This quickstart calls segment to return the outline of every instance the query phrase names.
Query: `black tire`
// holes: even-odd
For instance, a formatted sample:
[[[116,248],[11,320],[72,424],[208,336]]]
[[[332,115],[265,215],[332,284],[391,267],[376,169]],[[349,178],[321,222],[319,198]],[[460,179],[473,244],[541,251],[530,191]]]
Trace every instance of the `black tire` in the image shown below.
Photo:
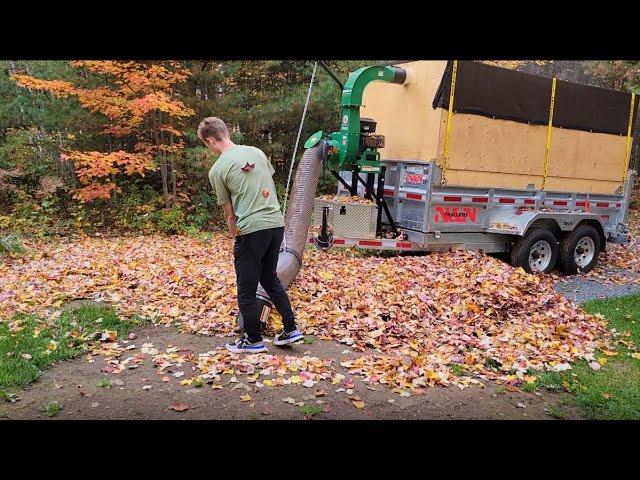
[[[594,227],[587,225],[580,225],[561,239],[559,251],[559,263],[563,272],[571,275],[579,272],[584,273],[588,272],[596,266],[601,249],[601,240],[600,236]],[[583,266],[579,266],[576,262],[574,254],[580,240],[587,237],[592,240],[594,248],[593,257],[589,263]]]
[[[551,231],[543,229],[533,229],[515,242],[511,251],[511,265],[515,267],[522,267],[527,273],[549,273],[555,266],[558,256],[558,246],[556,237]],[[529,263],[529,258],[532,248],[540,240],[546,241],[550,245],[551,251],[551,259],[545,269],[537,272],[533,272]]]

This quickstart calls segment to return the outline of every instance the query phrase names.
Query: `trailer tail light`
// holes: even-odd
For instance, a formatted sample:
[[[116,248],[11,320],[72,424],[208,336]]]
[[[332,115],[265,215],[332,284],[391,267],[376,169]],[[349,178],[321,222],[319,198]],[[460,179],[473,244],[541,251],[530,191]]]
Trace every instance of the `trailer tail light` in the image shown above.
[[[379,247],[382,246],[382,242],[381,241],[365,240],[359,240],[358,243],[358,245],[363,246],[375,246]]]
[[[524,202],[524,204],[531,205],[535,205],[535,200],[531,199],[525,199]]]
[[[421,200],[422,199],[422,195],[420,194],[410,193],[406,193],[406,198],[409,199]]]
[[[602,208],[607,208],[609,207],[609,203],[607,202],[598,202],[597,201],[596,206]]]
[[[567,206],[568,204],[568,202],[566,201],[554,200],[553,203],[553,205],[563,206]]]
[[[345,240],[343,239],[334,239],[334,244],[341,245],[345,244]]]
[[[499,203],[504,204],[511,204],[515,203],[515,198],[500,198],[499,201]]]
[[[488,198],[484,197],[473,197],[472,200],[473,203],[488,203]]]
[[[576,202],[576,206],[582,207],[586,207],[586,202],[582,201],[583,202]]]
[[[444,196],[444,201],[447,202],[461,202],[462,200],[462,198],[458,196]]]

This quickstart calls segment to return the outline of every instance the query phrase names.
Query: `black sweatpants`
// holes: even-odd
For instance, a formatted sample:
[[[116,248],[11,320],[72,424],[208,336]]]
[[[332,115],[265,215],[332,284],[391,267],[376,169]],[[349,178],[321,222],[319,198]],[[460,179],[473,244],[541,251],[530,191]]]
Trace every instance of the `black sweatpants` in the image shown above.
[[[244,235],[237,236],[235,240],[234,255],[237,284],[238,305],[243,319],[244,329],[250,342],[262,341],[256,295],[258,283],[260,283],[270,298],[278,312],[282,317],[285,331],[290,332],[296,328],[294,316],[287,294],[276,274],[279,253],[284,233],[284,227],[261,230]]]

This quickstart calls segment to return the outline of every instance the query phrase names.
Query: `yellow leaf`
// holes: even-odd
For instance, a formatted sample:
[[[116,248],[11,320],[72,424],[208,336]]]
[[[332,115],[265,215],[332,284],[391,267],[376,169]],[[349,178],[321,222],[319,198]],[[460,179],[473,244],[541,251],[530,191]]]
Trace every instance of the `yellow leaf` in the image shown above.
[[[632,358],[639,359],[640,361],[640,353],[639,353],[635,352],[637,353],[632,353],[631,356]]]
[[[598,363],[603,366],[607,363],[607,359],[605,357],[601,357],[597,359]]]
[[[273,385],[273,381],[271,379],[267,379],[262,382],[262,383],[267,386],[271,386]]]
[[[252,398],[251,396],[247,394],[248,395],[242,395],[240,398],[242,402],[246,402],[251,400]]]
[[[353,405],[357,408],[360,409],[364,408],[365,404],[363,401],[352,401]]]
[[[180,381],[180,385],[191,385],[193,381],[193,379],[187,379]]]
[[[303,380],[302,379],[300,376],[295,375],[290,378],[292,384],[297,384],[302,383]]]

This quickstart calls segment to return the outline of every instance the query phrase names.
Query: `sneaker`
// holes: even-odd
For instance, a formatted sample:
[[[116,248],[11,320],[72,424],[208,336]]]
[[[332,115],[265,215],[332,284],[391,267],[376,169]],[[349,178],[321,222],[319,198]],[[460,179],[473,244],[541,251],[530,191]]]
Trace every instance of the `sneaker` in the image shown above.
[[[224,346],[229,351],[233,353],[257,353],[264,352],[268,351],[264,344],[260,341],[253,343],[250,342],[247,337],[243,336],[233,343],[229,343]]]
[[[304,339],[304,337],[301,332],[296,328],[293,332],[287,332],[283,331],[282,333],[276,335],[274,339],[274,345],[279,346],[294,343],[300,341]]]

